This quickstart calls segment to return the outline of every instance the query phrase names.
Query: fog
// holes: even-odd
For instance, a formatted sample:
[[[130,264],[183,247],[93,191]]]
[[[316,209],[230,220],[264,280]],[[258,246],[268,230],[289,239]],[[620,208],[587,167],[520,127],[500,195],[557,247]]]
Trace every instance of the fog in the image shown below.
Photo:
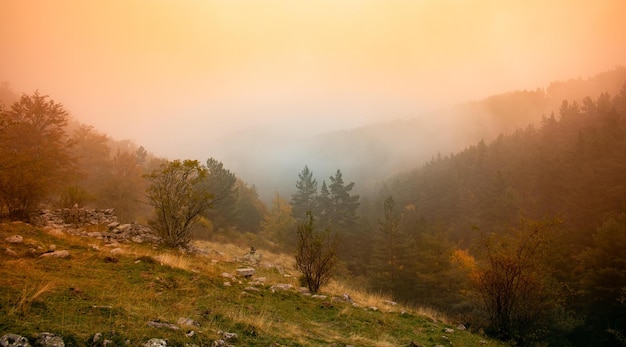
[[[590,76],[625,63],[626,4],[623,0],[587,1],[532,1],[516,2],[470,0],[418,1],[370,0],[320,1],[262,0],[150,1],[146,0],[74,1],[1,0],[0,5],[0,81],[8,81],[14,91],[30,93],[37,89],[64,104],[74,118],[118,139],[131,139],[155,154],[171,158],[218,158],[249,183],[263,186],[264,192],[281,189],[283,173],[291,172],[294,182],[301,167],[307,163],[321,180],[338,168],[353,167],[352,178],[365,166],[350,165],[350,148],[340,148],[343,160],[326,162],[324,153],[299,150],[301,144],[333,131],[347,130],[398,119],[418,119],[426,157],[438,154],[434,150],[452,150],[458,133],[447,132],[440,118],[446,114],[438,111],[453,105],[505,92],[546,87],[551,81]],[[373,163],[383,176],[405,168],[388,168],[383,163]],[[376,140],[358,145],[376,154]],[[465,138],[456,147],[467,145]]]

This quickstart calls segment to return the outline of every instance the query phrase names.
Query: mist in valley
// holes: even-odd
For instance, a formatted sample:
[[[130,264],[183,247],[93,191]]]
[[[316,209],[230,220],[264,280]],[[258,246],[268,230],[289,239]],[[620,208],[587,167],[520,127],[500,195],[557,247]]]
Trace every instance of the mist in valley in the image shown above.
[[[63,103],[73,117],[116,139],[129,139],[163,158],[220,159],[268,198],[275,191],[289,195],[298,171],[307,164],[323,179],[339,168],[362,188],[371,188],[384,177],[419,166],[436,155],[447,155],[483,139],[488,141],[502,132],[526,126],[558,107],[559,97],[550,97],[549,104],[539,106],[544,95],[520,101],[522,110],[504,120],[500,109],[480,109],[480,100],[503,93],[547,88],[551,82],[580,78],[584,80],[623,63],[626,50],[621,41],[625,30],[619,14],[625,9],[622,1],[604,1],[597,4],[531,1],[521,4],[475,1],[389,1],[298,3],[283,1],[254,3],[219,1],[169,3],[134,1],[115,1],[95,6],[69,1],[34,2],[5,1],[1,4],[0,41],[5,52],[0,58],[0,80],[6,81],[17,95],[37,90]]]
[[[626,250],[626,60],[624,0],[511,2],[474,0],[364,1],[172,1],[116,0],[103,2],[4,0],[0,4],[0,219],[28,221],[43,208],[73,211],[82,207],[115,210],[121,223],[140,223],[164,241],[163,247],[183,247],[198,239],[294,255],[305,229],[334,236],[335,276],[373,293],[382,293],[402,303],[431,307],[449,314],[451,320],[515,345],[624,345],[626,277],[623,267]],[[168,230],[170,220],[185,220],[181,234]],[[158,203],[175,196],[171,218]]]

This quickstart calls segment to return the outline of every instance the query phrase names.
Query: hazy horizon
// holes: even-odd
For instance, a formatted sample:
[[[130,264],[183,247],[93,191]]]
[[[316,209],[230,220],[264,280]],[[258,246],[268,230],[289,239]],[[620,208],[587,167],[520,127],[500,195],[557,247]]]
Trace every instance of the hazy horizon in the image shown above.
[[[0,1],[0,44],[5,54],[0,55],[0,81],[8,81],[14,91],[28,93],[37,90],[64,104],[73,117],[117,139],[130,139],[161,157],[205,159],[213,155],[211,147],[216,140],[255,126],[262,128],[284,123],[279,132],[299,132],[296,138],[320,132],[357,127],[371,123],[415,116],[427,111],[504,92],[542,87],[551,81],[590,76],[624,63],[626,24],[620,17],[626,12],[626,1],[527,1],[522,3],[469,0],[425,1],[251,1],[69,1]]]

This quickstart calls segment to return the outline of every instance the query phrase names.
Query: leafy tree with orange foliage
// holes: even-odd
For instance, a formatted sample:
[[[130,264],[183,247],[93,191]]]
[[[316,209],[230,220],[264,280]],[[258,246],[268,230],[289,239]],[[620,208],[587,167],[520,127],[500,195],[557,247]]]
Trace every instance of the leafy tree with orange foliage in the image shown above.
[[[570,330],[574,328],[573,322],[562,312],[565,297],[559,284],[554,278],[548,260],[552,238],[560,228],[560,221],[537,221],[522,219],[519,225],[513,228],[509,233],[493,234],[483,237],[480,243],[479,259],[470,273],[471,279],[480,297],[489,322],[491,333],[504,340],[512,340],[525,345],[544,340],[549,336],[559,336],[568,331],[558,331],[559,329]],[[466,259],[465,264],[472,267],[471,262]]]
[[[64,129],[68,121],[68,114],[62,104],[54,102],[46,95],[40,95],[38,91],[31,95],[24,95],[7,110],[0,112],[0,213],[12,219],[27,219],[29,214],[41,203],[69,181],[74,171],[75,161],[70,154],[71,143],[68,139]]]

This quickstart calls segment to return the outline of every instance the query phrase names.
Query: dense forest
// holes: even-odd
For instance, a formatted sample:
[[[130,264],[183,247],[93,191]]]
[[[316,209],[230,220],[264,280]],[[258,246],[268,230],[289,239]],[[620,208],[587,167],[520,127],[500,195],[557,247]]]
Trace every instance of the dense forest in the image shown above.
[[[314,176],[320,160],[311,157],[311,163],[294,173],[289,197],[276,193],[268,207],[259,197],[255,186],[246,183],[208,151],[206,161],[194,164],[204,172],[194,187],[210,193],[210,208],[200,214],[191,235],[295,254],[297,225],[311,212],[317,228],[331,230],[339,237],[339,261],[335,274],[377,292],[383,292],[404,303],[435,307],[469,327],[523,345],[626,345],[626,93],[625,77],[621,89],[615,92],[614,79],[625,70],[617,69],[608,83],[594,83],[613,92],[584,97],[580,96],[581,83],[553,84],[548,92],[518,92],[488,99],[483,103],[462,106],[479,109],[490,107],[489,116],[500,115],[499,136],[480,141],[450,155],[437,155],[417,168],[403,172],[360,191],[360,181],[382,176],[384,151],[376,151],[376,141],[364,147],[371,156],[356,160],[361,171],[371,170],[374,176],[353,175],[354,162],[348,161],[327,178]],[[5,84],[0,91],[0,214],[2,219],[27,220],[36,209],[80,206],[114,208],[122,221],[153,222],[154,214],[146,193],[171,161],[156,156],[130,141],[118,141],[70,117],[62,104],[38,92],[17,97]],[[549,110],[548,104],[563,96],[557,111],[532,116],[540,121],[533,123],[529,114]],[[385,131],[413,129],[400,121]],[[350,154],[342,152],[358,145],[341,145],[338,153],[347,158]],[[566,94],[567,86],[579,87]],[[462,129],[470,120],[459,121]]]

